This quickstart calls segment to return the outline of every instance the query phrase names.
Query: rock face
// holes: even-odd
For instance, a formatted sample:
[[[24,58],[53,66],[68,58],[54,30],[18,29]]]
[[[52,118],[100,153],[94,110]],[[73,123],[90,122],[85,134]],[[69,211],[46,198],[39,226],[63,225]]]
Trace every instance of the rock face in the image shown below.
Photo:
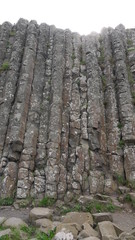
[[[24,199],[30,196],[37,198],[45,195],[60,199],[70,195],[86,195],[98,193],[111,193],[118,188],[117,181],[120,177],[131,182],[135,180],[135,61],[135,29],[125,29],[123,25],[119,25],[116,29],[103,29],[101,34],[94,33],[87,36],[81,36],[68,30],[63,30],[44,24],[39,25],[34,21],[29,22],[21,18],[14,26],[7,22],[0,25],[0,193],[1,197],[15,197],[19,199]]]

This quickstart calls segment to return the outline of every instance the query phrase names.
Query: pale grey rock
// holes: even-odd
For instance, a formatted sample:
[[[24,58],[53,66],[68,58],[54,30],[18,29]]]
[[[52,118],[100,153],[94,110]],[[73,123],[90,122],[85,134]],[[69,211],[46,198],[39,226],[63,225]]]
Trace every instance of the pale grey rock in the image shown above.
[[[80,212],[69,212],[71,213],[67,213],[62,222],[65,223],[75,223],[79,224],[80,228],[83,224],[83,223],[88,222],[91,224],[89,225],[93,225],[93,218],[91,214],[90,213]]]
[[[78,233],[79,233],[81,229],[80,225],[75,222],[73,223],[74,222],[70,223],[62,223],[56,227],[56,233],[61,232],[61,231],[67,233],[72,233],[72,235],[73,235],[75,239],[77,239]]]
[[[107,195],[98,193],[95,195],[96,199],[103,200],[110,202],[111,201],[111,197]]]
[[[1,225],[5,222],[7,218],[5,217],[0,217],[0,225]]]
[[[93,196],[89,196],[85,195],[87,196],[81,196],[78,198],[78,202],[84,205],[85,204],[87,204],[93,201],[94,197]]]
[[[52,221],[48,219],[42,218],[43,219],[39,219],[35,220],[35,223],[34,224],[38,227],[40,227],[40,230],[46,233],[47,235],[48,231],[49,231],[54,229],[55,227]]]
[[[119,226],[114,223],[113,224],[113,225],[117,235],[118,237],[122,232],[123,234],[124,230],[122,230]]]
[[[94,218],[94,222],[99,223],[97,222],[107,221],[111,221],[112,222],[113,221],[112,214],[107,212],[105,213],[98,213],[92,214],[93,218]]]
[[[104,221],[99,223],[98,224],[99,231],[100,233],[102,238],[105,237],[110,237],[117,238],[118,237],[116,233],[115,229],[112,222],[108,221]]]
[[[134,203],[135,199],[135,192],[130,192],[129,194],[131,198],[131,199]]]
[[[53,210],[52,210],[48,208],[38,207],[36,207],[32,209],[29,214],[29,218],[31,222],[33,222],[38,219],[44,218],[51,219],[53,214]]]
[[[20,228],[22,226],[28,226],[23,220],[19,218],[11,217],[12,218],[8,218],[3,224],[3,226],[8,227],[13,227]]]
[[[126,194],[130,192],[130,188],[129,188],[125,186],[119,186],[119,189],[122,194],[125,194],[126,192]]]
[[[95,237],[92,236],[92,237],[83,238],[83,240],[99,240],[101,238]]]
[[[99,236],[98,232],[93,229],[90,225],[90,224],[86,222],[86,224],[85,222],[82,226],[83,230],[79,233],[78,238],[79,239],[84,239],[84,238],[93,236],[94,237],[98,237]]]
[[[5,235],[5,237],[10,235],[11,233],[11,229],[8,229],[0,231],[0,237],[4,237]]]
[[[53,239],[54,240],[73,240],[74,238],[72,233],[66,233],[63,231],[59,232],[58,232]]]
[[[120,234],[119,237],[120,240],[134,240],[135,238],[135,236],[130,233],[128,233],[124,232]]]

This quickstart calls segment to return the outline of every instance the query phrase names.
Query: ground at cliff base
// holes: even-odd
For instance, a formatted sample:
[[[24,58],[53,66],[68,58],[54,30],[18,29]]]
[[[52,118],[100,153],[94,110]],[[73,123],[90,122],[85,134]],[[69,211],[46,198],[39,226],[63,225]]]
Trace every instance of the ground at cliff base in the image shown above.
[[[128,208],[126,212],[126,209],[122,211],[117,211],[113,213],[111,213],[113,218],[113,222],[118,225],[121,229],[128,232],[134,228],[135,228],[135,213],[132,211],[133,210]],[[13,208],[15,207],[10,206],[0,207],[0,217],[4,217],[8,218],[13,217],[20,218],[26,222],[27,224],[28,222],[29,217],[29,213],[31,209],[32,208],[28,208],[22,209],[24,208],[18,209]]]

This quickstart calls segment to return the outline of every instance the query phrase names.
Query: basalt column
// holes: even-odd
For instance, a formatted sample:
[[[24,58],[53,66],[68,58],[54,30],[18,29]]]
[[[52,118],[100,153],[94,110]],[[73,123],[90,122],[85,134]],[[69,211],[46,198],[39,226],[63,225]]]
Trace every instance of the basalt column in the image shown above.
[[[87,36],[82,36],[67,29],[63,30],[43,23],[38,25],[36,21],[29,21],[21,19],[14,25],[7,22],[0,25],[0,197],[12,197],[16,199],[42,198],[48,196],[57,199],[63,199],[68,202],[80,195],[87,195],[99,193],[111,194],[118,189],[120,181],[133,187],[135,179],[135,29],[125,29],[122,24],[114,29],[105,27],[100,34],[92,33]]]

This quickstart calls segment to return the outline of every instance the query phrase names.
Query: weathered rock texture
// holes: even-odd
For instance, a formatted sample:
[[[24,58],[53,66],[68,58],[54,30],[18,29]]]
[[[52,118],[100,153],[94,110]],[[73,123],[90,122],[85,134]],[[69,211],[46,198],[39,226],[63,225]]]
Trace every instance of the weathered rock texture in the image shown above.
[[[7,22],[0,26],[0,189],[0,197],[12,196],[21,199],[29,196],[38,197],[49,196],[60,199],[80,194],[111,193],[117,189],[117,176],[130,181],[135,181],[135,58],[135,29],[126,29],[121,24],[115,29],[110,28],[104,29],[101,34],[94,33],[87,36],[81,36],[68,30],[63,30],[44,24],[39,25],[34,21],[29,22],[21,18],[15,26]]]

